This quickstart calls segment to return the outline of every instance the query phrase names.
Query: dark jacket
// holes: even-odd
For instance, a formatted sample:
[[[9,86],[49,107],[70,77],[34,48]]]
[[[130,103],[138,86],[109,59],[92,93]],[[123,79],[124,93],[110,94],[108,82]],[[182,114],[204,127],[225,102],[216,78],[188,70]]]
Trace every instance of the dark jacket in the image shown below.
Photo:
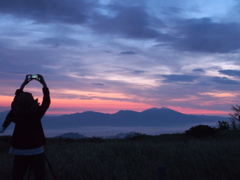
[[[14,101],[12,103],[12,114],[11,121],[15,123],[15,127],[14,130],[10,144],[13,147],[19,149],[32,149],[37,148],[45,144],[46,141],[41,121],[42,118],[46,112],[50,105],[50,95],[49,90],[46,86],[42,88],[43,94],[43,99],[42,104],[37,107],[33,110],[29,111],[23,111],[19,110],[16,104],[17,97],[24,92],[20,89],[16,90]]]

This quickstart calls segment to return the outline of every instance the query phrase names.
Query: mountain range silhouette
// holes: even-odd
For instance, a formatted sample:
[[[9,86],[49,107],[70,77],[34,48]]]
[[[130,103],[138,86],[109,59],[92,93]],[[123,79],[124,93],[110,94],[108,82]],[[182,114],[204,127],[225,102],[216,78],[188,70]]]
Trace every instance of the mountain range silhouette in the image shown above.
[[[227,117],[216,116],[196,115],[189,115],[178,112],[168,108],[163,107],[161,108],[152,108],[139,112],[134,111],[130,110],[121,110],[116,113],[112,114],[103,113],[91,111],[87,111],[85,112],[65,115],[57,116],[45,116],[43,119],[43,126],[49,128],[63,128],[63,127],[67,128],[81,126],[106,126],[129,127],[134,127],[157,126],[162,126],[166,127],[182,125],[197,124],[215,124],[219,121],[228,121]]]
[[[74,131],[77,132],[82,132],[83,130],[88,133],[88,130],[92,132],[94,131],[103,132],[102,129],[105,132],[109,131],[111,136],[114,134],[113,131],[123,132],[140,131],[139,127],[140,128],[150,129],[153,131],[157,128],[162,129],[157,132],[177,132],[185,130],[190,127],[202,124],[203,125],[217,126],[217,121],[229,121],[228,117],[217,116],[195,115],[190,115],[181,113],[165,107],[159,108],[154,107],[154,108],[147,109],[141,112],[138,112],[130,110],[121,110],[113,114],[90,111],[79,113],[61,115],[57,116],[53,116],[45,115],[42,120],[43,128],[47,131],[47,135],[52,132],[57,132],[53,134],[59,134],[66,133]],[[3,122],[8,112],[9,111],[7,111],[0,113],[0,126]],[[7,129],[7,130],[3,135],[10,134],[14,126],[13,122]],[[68,134],[63,136],[73,136]],[[126,128],[130,130],[126,131]],[[75,133],[74,136],[75,139]]]

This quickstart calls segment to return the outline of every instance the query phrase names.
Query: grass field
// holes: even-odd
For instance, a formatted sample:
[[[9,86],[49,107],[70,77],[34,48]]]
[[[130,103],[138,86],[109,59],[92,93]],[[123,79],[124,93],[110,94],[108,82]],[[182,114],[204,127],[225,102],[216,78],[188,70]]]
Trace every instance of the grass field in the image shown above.
[[[223,131],[218,133],[214,136],[206,139],[196,139],[188,137],[183,134],[173,134],[154,136],[140,136],[130,139],[122,139],[106,140],[99,138],[94,138],[87,140],[48,139],[47,144],[45,148],[46,154],[56,176],[60,180],[153,180],[158,179],[157,167],[165,167],[167,172],[168,180],[235,180],[240,179],[240,131]],[[10,137],[0,137],[0,180],[6,180],[11,179],[11,169],[13,156],[8,154],[9,142]],[[53,179],[48,166],[48,180]]]

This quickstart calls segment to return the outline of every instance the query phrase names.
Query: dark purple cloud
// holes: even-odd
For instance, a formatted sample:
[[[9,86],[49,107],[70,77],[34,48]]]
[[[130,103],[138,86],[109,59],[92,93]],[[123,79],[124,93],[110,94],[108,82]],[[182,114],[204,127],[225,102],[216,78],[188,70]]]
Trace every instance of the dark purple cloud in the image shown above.
[[[239,81],[232,80],[225,77],[215,77],[211,78],[211,81],[221,84],[234,85],[238,85],[239,83]]]
[[[161,20],[148,14],[146,10],[146,7],[140,6],[121,6],[117,5],[111,6],[112,5],[108,6],[109,10],[110,11],[114,11],[116,15],[112,16],[100,14],[96,14],[93,18],[93,22],[91,25],[94,31],[105,34],[119,35],[127,38],[144,39],[157,39],[161,41],[168,41],[171,37],[171,36],[167,34],[161,33],[160,29],[156,30],[155,26],[156,24],[161,27],[165,27],[165,26]]]
[[[91,83],[92,85],[103,86],[105,85],[101,83]]]
[[[180,8],[176,7],[162,7],[160,10],[162,14],[169,16],[169,15],[172,16],[177,15],[183,12],[184,10]]]
[[[32,1],[26,0],[10,0],[12,1],[5,0],[1,0],[0,10],[0,14],[9,14],[14,15],[19,18],[26,18],[31,19],[37,22],[44,23],[50,23],[61,22],[69,24],[81,24],[87,21],[88,17],[89,11],[94,8],[94,4],[90,1],[80,0],[71,0],[67,1],[57,0],[36,0]]]
[[[191,70],[194,72],[206,72],[201,68],[197,68],[195,69]]]
[[[184,20],[178,24],[178,35],[180,38],[174,46],[178,49],[189,51],[203,52],[214,53],[227,53],[236,51],[240,49],[240,23],[221,23],[214,22],[209,18],[202,18],[200,19],[192,19]]]
[[[127,5],[123,3],[114,4],[109,4],[104,6],[95,1],[79,0],[60,1],[58,0],[37,0],[33,1],[19,0],[2,0],[0,7],[0,14],[10,14],[18,18],[23,18],[30,19],[38,23],[57,23],[85,25],[85,26],[102,35],[110,35],[116,37],[120,37],[136,39],[153,39],[157,42],[165,44],[169,47],[169,45],[179,50],[212,53],[227,53],[236,51],[240,49],[240,23],[218,22],[213,22],[211,18],[187,19],[181,18],[182,9],[175,7],[161,7],[159,13],[165,15],[170,14],[172,18],[171,22],[164,21],[163,17],[154,16],[148,12],[145,3],[138,3],[138,5],[131,3]],[[103,8],[106,12],[106,13],[96,10]],[[56,43],[53,47],[56,47],[60,44]],[[175,31],[169,31],[169,29],[173,29]]]
[[[136,75],[143,74],[146,72],[144,70],[136,70],[131,73],[136,74],[138,74]]]
[[[45,45],[47,45],[49,47],[53,48],[57,48],[67,46],[75,46],[79,45],[79,42],[77,40],[67,37],[52,37],[50,38],[45,38],[38,41],[38,43]]]
[[[38,23],[57,23],[85,25],[92,28],[93,31],[98,32],[105,35],[115,35],[124,37],[128,38],[143,39],[156,39],[159,41],[168,41],[172,38],[169,34],[161,32],[161,27],[167,27],[159,18],[150,15],[147,11],[145,5],[136,5],[133,3],[129,3],[127,7],[125,3],[112,4],[103,6],[96,1],[78,0],[70,0],[66,1],[52,0],[51,1],[45,0],[37,0],[33,1],[17,0],[10,1],[6,0],[2,0],[0,8],[0,14],[10,14],[18,18],[24,18],[32,20]],[[103,8],[109,13],[103,14],[96,9],[100,9]]]
[[[138,54],[136,52],[132,51],[124,51],[119,53],[121,54],[119,55],[133,55]]]
[[[240,77],[240,70],[219,70],[220,73],[225,75],[232,76]]]
[[[198,77],[197,76],[189,75],[177,75],[171,74],[173,75],[163,75],[161,76],[165,78],[166,79],[162,81],[166,83],[177,82],[194,82],[194,79],[195,81]]]
[[[53,63],[55,62],[55,58],[58,59],[60,58],[59,55],[50,51],[47,51],[43,49],[33,49],[29,50],[23,49],[25,50],[17,49],[3,49],[3,47],[0,51],[2,60],[4,61],[0,61],[0,63],[1,71],[6,72],[22,73],[27,71],[30,73],[39,72],[37,73],[42,73],[48,71],[44,66],[47,65],[52,65],[52,61]]]

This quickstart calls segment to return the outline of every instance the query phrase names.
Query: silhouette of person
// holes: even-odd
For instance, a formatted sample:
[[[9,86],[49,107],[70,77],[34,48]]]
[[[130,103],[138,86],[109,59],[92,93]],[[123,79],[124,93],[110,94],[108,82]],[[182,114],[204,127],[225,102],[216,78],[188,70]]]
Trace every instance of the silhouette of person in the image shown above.
[[[45,178],[46,169],[44,149],[44,145],[46,141],[42,125],[41,120],[44,115],[49,107],[51,102],[49,90],[42,75],[39,74],[35,75],[28,74],[25,79],[20,88],[16,90],[14,99],[11,105],[11,110],[8,114],[0,130],[0,132],[4,132],[4,131],[11,122],[15,123],[15,127],[13,133],[10,143],[10,148],[9,153],[14,155],[13,166],[13,180],[23,180],[27,170],[30,167],[34,174],[36,180],[44,180]],[[43,98],[41,106],[38,102],[38,98],[35,101],[31,93],[23,91],[24,87],[33,79],[39,81],[43,86],[42,90],[43,94]]]

